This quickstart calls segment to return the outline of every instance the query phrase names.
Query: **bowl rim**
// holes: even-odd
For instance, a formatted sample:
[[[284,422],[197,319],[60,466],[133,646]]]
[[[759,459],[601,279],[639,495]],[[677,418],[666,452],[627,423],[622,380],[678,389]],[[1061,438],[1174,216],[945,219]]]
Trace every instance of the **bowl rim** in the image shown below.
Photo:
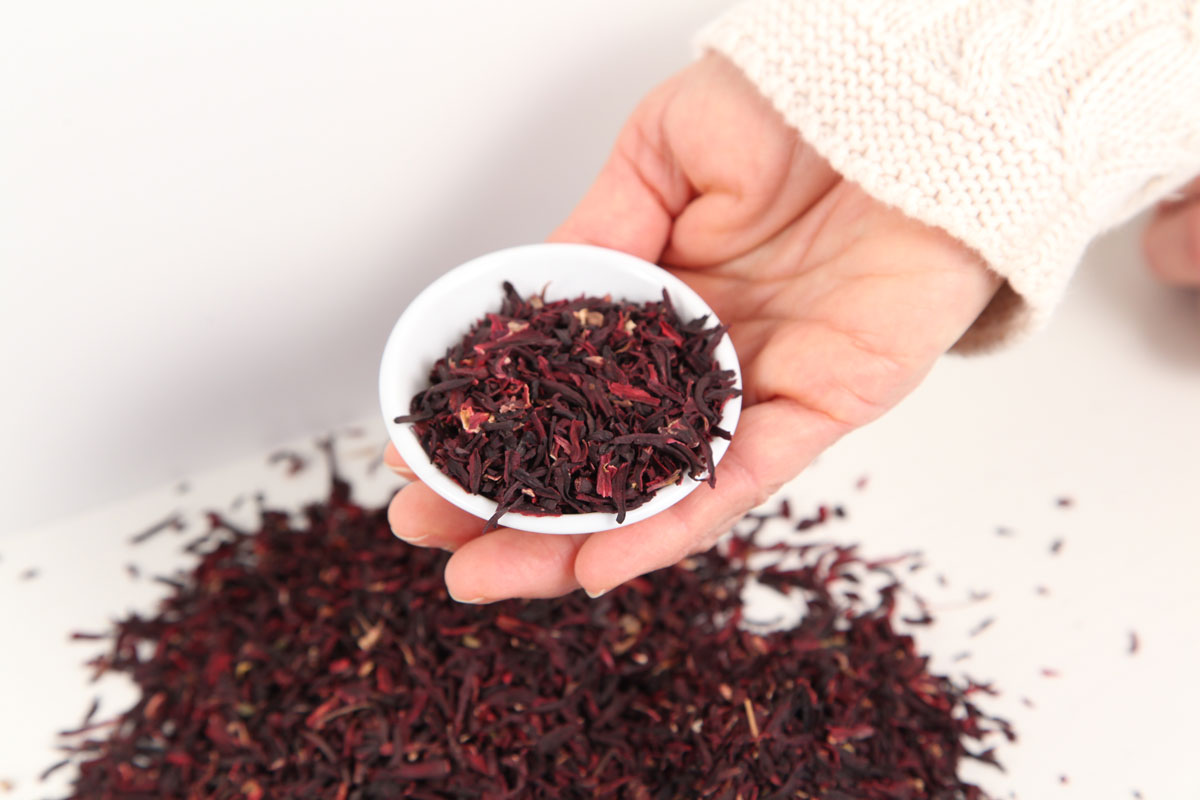
[[[395,423],[394,416],[409,409],[412,395],[400,386],[416,369],[421,371],[420,385],[428,385],[428,366],[418,365],[403,344],[423,330],[422,321],[434,315],[445,318],[448,308],[455,308],[453,297],[467,286],[491,279],[496,283],[498,307],[502,280],[519,280],[520,257],[530,257],[531,262],[551,257],[587,262],[588,268],[595,271],[598,265],[621,274],[627,282],[653,283],[656,291],[666,288],[680,315],[690,319],[707,314],[709,324],[722,324],[713,310],[691,287],[663,268],[625,252],[590,245],[562,243],[537,243],[506,248],[477,256],[448,271],[426,286],[404,309],[388,337],[380,363],[379,394],[381,409],[389,437],[416,477],[448,502],[485,521],[495,513],[496,501],[469,493],[432,463],[412,431],[412,423]],[[681,483],[661,488],[648,502],[627,512],[624,522],[617,524],[615,513],[595,512],[541,516],[509,510],[498,521],[499,526],[540,533],[559,534],[589,533],[627,526],[655,515],[677,503],[705,482],[685,476]],[[742,387],[741,367],[728,333],[713,351],[720,368],[734,371],[734,387]],[[733,435],[740,416],[742,401],[740,394],[725,403],[720,426]],[[712,444],[714,470],[729,447],[729,440],[713,437]],[[459,336],[479,319],[474,315],[457,328]],[[596,294],[610,293],[597,286]]]

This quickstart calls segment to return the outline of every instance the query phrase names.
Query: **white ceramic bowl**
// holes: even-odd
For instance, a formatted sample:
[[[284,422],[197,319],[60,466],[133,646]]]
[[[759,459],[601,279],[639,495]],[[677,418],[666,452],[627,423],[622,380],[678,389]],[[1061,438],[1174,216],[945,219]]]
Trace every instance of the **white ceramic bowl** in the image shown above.
[[[418,478],[451,503],[486,521],[496,512],[496,502],[468,492],[432,464],[409,424],[395,424],[394,417],[409,413],[412,398],[428,386],[431,366],[485,314],[498,310],[503,298],[502,282],[508,280],[523,297],[545,290],[549,300],[570,299],[586,294],[640,302],[661,299],[662,288],[666,288],[681,319],[688,320],[708,314],[708,325],[719,324],[716,315],[692,289],[665,270],[628,254],[594,246],[566,244],[532,244],[498,251],[478,257],[444,274],[421,292],[404,311],[389,336],[381,362],[380,393],[382,413],[392,442]],[[498,520],[500,525],[532,532],[563,534],[594,532],[618,527],[615,514],[595,512],[545,516],[508,512]],[[682,483],[661,488],[649,502],[627,512],[625,525],[651,517],[683,499],[700,484],[687,476]],[[726,335],[714,351],[721,368],[735,371],[735,386],[741,389],[741,375],[734,347]],[[741,410],[740,396],[726,402],[720,426],[733,434]],[[714,465],[721,460],[730,442],[716,437],[711,441]]]

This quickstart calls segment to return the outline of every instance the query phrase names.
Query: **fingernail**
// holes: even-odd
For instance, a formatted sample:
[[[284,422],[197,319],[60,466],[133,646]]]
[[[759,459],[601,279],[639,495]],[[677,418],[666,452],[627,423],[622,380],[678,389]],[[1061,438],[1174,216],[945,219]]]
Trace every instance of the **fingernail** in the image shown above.
[[[415,473],[406,466],[401,466],[388,464],[388,467],[396,474],[407,479],[415,479]]]
[[[585,588],[585,592],[590,598],[595,599],[600,597],[607,593],[611,589],[604,589],[593,593],[592,591]]]
[[[393,534],[398,538],[407,543],[415,545],[420,543],[427,539],[429,535],[414,535],[393,531]]]
[[[452,599],[459,603],[477,605],[489,602],[486,598],[481,596],[468,599],[461,599],[457,597],[451,592],[448,591]]]

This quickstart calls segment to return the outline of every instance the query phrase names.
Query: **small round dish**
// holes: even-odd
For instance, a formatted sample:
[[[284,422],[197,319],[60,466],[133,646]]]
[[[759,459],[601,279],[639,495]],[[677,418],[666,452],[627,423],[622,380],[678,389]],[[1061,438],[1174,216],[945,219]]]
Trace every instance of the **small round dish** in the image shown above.
[[[412,398],[428,386],[433,364],[480,319],[499,308],[503,295],[501,284],[508,280],[523,297],[545,290],[549,299],[573,298],[587,294],[637,302],[659,300],[665,287],[681,319],[690,320],[707,314],[709,326],[720,323],[711,308],[686,284],[657,266],[626,253],[587,245],[547,243],[514,247],[480,256],[442,275],[419,294],[403,312],[389,336],[382,358],[379,386],[382,413],[391,441],[417,477],[444,499],[486,521],[497,511],[495,501],[470,493],[432,464],[409,424],[393,422],[395,417],[409,412]],[[591,533],[618,527],[615,514],[598,512],[540,516],[511,511],[499,518],[500,525],[526,531],[554,534]],[[677,503],[701,484],[685,476],[682,482],[662,488],[648,502],[627,512],[623,526],[646,519]],[[725,335],[713,353],[722,369],[734,371],[734,387],[741,389],[740,367],[732,343]],[[741,396],[727,400],[720,426],[733,434],[741,411]],[[716,437],[711,442],[713,465],[720,462],[730,442]]]

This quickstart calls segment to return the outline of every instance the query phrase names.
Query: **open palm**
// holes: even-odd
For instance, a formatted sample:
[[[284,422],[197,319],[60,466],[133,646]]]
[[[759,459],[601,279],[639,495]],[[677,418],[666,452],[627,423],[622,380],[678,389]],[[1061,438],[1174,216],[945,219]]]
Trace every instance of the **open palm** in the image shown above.
[[[445,572],[451,594],[470,603],[515,597],[553,597],[583,587],[593,595],[710,546],[742,514],[765,499],[841,436],[877,417],[909,393],[986,306],[1001,282],[974,254],[943,232],[923,226],[880,204],[843,179],[796,135],[743,77],[721,58],[709,55],[673,78],[646,97],[622,131],[612,157],[582,203],[550,239],[612,247],[664,265],[704,297],[728,328],[742,364],[745,407],[731,446],[716,471],[716,488],[702,486],[669,510],[639,523],[591,535],[556,536],[501,529],[482,535],[480,520],[447,503],[419,482],[405,487],[392,502],[389,519],[398,536],[418,544],[455,550]],[[409,473],[390,445],[385,460],[402,474]]]

